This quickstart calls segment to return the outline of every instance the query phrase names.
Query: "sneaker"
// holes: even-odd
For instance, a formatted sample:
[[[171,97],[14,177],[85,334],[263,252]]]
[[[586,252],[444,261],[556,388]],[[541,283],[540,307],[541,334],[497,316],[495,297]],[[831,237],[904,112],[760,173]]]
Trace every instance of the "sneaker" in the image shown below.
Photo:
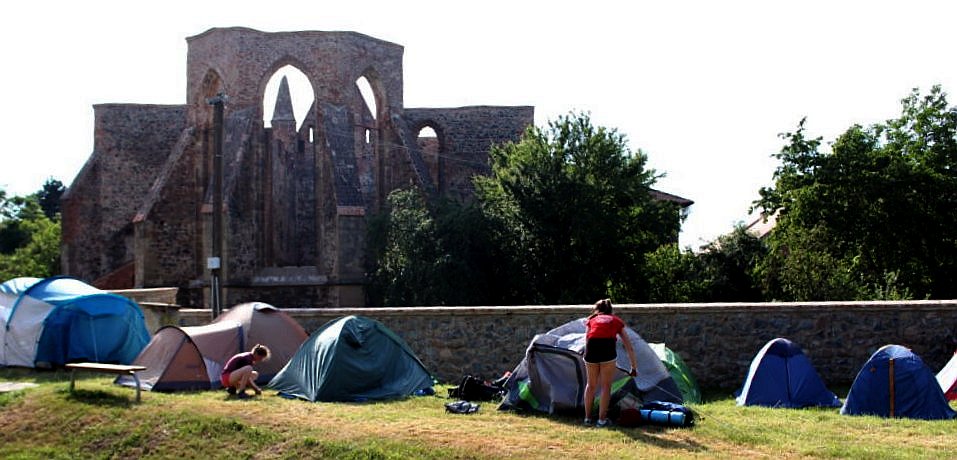
[[[612,426],[612,422],[610,420],[606,419],[599,419],[596,424],[596,427],[603,428]]]
[[[593,419],[585,418],[583,422],[583,425],[588,426],[592,426],[594,423]]]
[[[227,387],[226,390],[229,395],[235,395],[236,393],[236,388],[234,387]]]
[[[237,398],[243,400],[251,398],[251,396],[245,392],[240,392],[236,394],[236,396]]]

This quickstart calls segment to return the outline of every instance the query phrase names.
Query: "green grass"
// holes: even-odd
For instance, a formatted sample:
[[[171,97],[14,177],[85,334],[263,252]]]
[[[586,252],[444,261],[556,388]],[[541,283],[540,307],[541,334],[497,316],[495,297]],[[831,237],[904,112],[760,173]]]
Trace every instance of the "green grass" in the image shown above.
[[[729,396],[721,394],[693,407],[701,415],[696,426],[689,429],[653,427],[598,429],[579,426],[580,419],[496,411],[496,404],[485,403],[477,414],[455,415],[444,413],[445,397],[415,397],[393,402],[356,404],[313,403],[280,398],[271,393],[251,401],[228,400],[224,392],[158,393],[144,392],[142,404],[134,404],[134,390],[113,385],[111,377],[94,374],[80,374],[74,394],[69,392],[68,372],[0,368],[0,381],[34,382],[40,386],[0,395],[0,458],[30,459],[71,458],[278,458],[393,459],[420,458],[738,458],[742,457],[885,458],[953,458],[957,449],[957,421],[927,421],[840,416],[836,409],[793,410],[737,407]]]

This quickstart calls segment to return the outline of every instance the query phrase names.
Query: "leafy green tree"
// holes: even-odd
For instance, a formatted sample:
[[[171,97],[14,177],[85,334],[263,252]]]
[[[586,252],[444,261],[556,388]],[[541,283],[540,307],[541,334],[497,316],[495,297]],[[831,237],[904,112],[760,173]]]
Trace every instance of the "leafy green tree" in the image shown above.
[[[690,251],[681,251],[676,244],[665,244],[646,256],[646,272],[649,279],[647,301],[658,303],[684,303],[701,301],[707,291],[707,286],[701,277],[703,271],[699,259]]]
[[[371,220],[369,244],[370,276],[369,300],[372,305],[396,306],[501,304],[510,302],[511,279],[498,263],[498,250],[490,245],[488,223],[478,207],[447,201],[439,201],[430,205],[418,190],[396,190],[388,196],[389,210]]]
[[[957,213],[952,212],[957,204],[957,109],[947,107],[946,94],[937,85],[925,96],[915,89],[903,102],[901,117],[867,127],[853,126],[833,142],[830,153],[820,151],[821,138],[807,138],[803,119],[795,132],[782,134],[787,143],[776,156],[782,163],[774,173],[775,186],[762,189],[755,205],[767,213],[780,212],[777,225],[769,237],[769,253],[758,268],[768,295],[785,300],[798,300],[920,297],[953,298],[957,293]]]
[[[756,268],[767,252],[766,246],[759,238],[747,232],[745,226],[737,225],[731,233],[719,237],[714,241],[702,247],[697,257],[701,271],[700,276],[706,286],[705,294],[697,301],[708,302],[756,302],[764,300],[762,290],[755,273]]]
[[[4,213],[0,217],[0,279],[4,280],[22,276],[45,277],[59,273],[60,230],[60,224],[46,217],[40,207],[36,194],[25,197],[16,196],[6,200],[4,192],[0,206]]]
[[[52,220],[59,220],[58,215],[60,211],[60,200],[66,189],[60,181],[50,177],[43,185],[40,191],[37,192],[38,202],[45,215]]]
[[[613,295],[618,302],[647,300],[648,279],[644,274],[645,255],[662,245],[676,241],[680,223],[677,204],[653,200],[649,192],[657,177],[655,171],[646,168],[647,156],[640,151],[630,152],[623,135],[614,130],[594,126],[586,114],[570,114],[550,123],[547,130],[529,127],[519,142],[493,147],[490,152],[492,175],[475,179],[478,200],[494,231],[493,240],[509,258],[507,262],[510,271],[522,277],[527,301],[537,303],[586,303],[603,296]]]

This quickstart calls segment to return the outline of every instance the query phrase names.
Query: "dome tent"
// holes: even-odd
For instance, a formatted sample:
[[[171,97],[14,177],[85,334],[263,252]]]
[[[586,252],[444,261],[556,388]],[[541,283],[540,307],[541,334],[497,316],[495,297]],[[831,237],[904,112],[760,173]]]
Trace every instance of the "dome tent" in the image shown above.
[[[205,390],[221,388],[220,374],[227,361],[235,354],[247,350],[257,343],[267,346],[271,352],[270,360],[257,364],[256,368],[260,373],[259,382],[266,382],[293,356],[307,336],[302,327],[292,318],[269,304],[254,302],[234,306],[208,325],[187,327],[167,326],[159,329],[150,342],[133,363],[148,368],[137,373],[142,388],[155,391]],[[135,380],[129,376],[119,376],[114,383],[127,386],[135,386]]]
[[[937,381],[948,400],[957,400],[957,351],[949,361],[936,376]]]
[[[681,392],[682,398],[685,403],[702,403],[702,395],[696,379],[690,369],[679,354],[670,349],[663,343],[650,343],[648,344],[665,366],[669,373]]]
[[[433,386],[433,379],[421,361],[401,338],[378,321],[360,316],[347,316],[329,322],[314,332],[289,362],[268,384],[268,388],[276,390],[282,395],[313,401],[355,401],[392,399],[411,395],[418,390],[424,390]]]
[[[957,414],[949,405],[933,373],[911,349],[898,345],[885,345],[875,352],[864,365],[859,372],[853,383],[840,413],[844,415],[872,415],[886,417],[902,417],[931,420],[940,419],[953,419]]]
[[[0,364],[13,366],[34,367],[60,366],[67,363],[84,361],[129,364],[150,340],[142,312],[135,302],[125,297],[103,291],[71,277],[58,276],[44,279],[30,278],[16,278],[0,285],[0,304],[12,302],[11,306],[0,305],[2,313],[0,338],[2,342]]]
[[[743,386],[736,398],[738,405],[794,408],[815,407],[840,407],[840,402],[836,395],[827,388],[803,351],[797,344],[785,338],[775,338],[766,343],[753,359]]]
[[[585,364],[581,353],[585,346],[586,318],[579,318],[534,337],[526,350],[525,357],[512,372],[505,385],[506,393],[501,409],[532,410],[548,413],[577,413],[584,410],[583,402],[586,379]],[[631,340],[638,362],[637,377],[628,377],[629,358],[621,342],[617,342],[617,366],[619,370],[613,379],[612,390],[612,408],[622,401],[660,401],[683,403],[681,392],[667,369],[649,345],[633,330],[626,326],[625,331]]]

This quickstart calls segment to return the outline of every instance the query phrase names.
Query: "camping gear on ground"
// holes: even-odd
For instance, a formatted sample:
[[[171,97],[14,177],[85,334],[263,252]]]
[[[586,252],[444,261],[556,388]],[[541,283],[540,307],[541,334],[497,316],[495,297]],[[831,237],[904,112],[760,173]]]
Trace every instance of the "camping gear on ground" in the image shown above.
[[[478,411],[481,405],[464,400],[460,400],[455,402],[445,403],[446,412],[458,414],[469,414],[474,413]]]
[[[693,374],[690,369],[678,353],[676,353],[670,349],[663,343],[648,343],[651,348],[666,367],[681,392],[682,398],[685,403],[699,403],[702,401],[701,394],[698,384]]]
[[[74,278],[58,276],[43,279],[33,278],[17,278],[0,284],[0,365],[31,367],[51,367],[73,362],[92,362],[129,365],[150,340],[142,312],[135,302],[125,297],[103,291]]]
[[[854,381],[840,413],[846,415],[872,415],[886,417],[902,417],[920,419],[951,419],[957,416],[957,412],[951,409],[933,373],[916,354],[909,349],[899,345],[885,345],[875,352],[862,367]]]
[[[380,400],[409,396],[420,390],[433,387],[433,379],[420,360],[403,340],[379,321],[360,316],[347,316],[327,323],[313,333],[284,368],[269,383],[267,387],[278,391],[282,395],[313,401],[353,401]]]
[[[208,325],[187,327],[167,326],[159,329],[150,342],[133,363],[148,367],[137,374],[144,389],[156,391],[205,390],[221,388],[220,374],[227,361],[235,354],[245,351],[258,343],[270,348],[270,359],[255,366],[260,375],[256,382],[268,382],[297,351],[308,336],[300,325],[285,313],[268,304],[254,302],[234,306]],[[114,383],[132,387],[136,383],[131,377],[121,376]]]
[[[498,380],[494,382],[484,380],[479,377],[469,375],[465,375],[461,380],[459,385],[448,389],[448,397],[462,399],[469,401],[491,401],[495,399],[499,399],[505,394],[504,385],[505,380]]]
[[[939,385],[948,400],[957,400],[957,351],[950,360],[936,376]]]
[[[785,338],[775,338],[766,343],[757,354],[752,361],[743,386],[737,393],[737,405],[742,406],[754,405],[772,407],[796,408],[811,407],[840,407],[841,403],[836,395],[827,388],[805,354],[797,344]]]
[[[525,357],[512,372],[505,385],[507,393],[499,409],[533,410],[549,413],[568,413],[579,415],[584,411],[583,400],[587,376],[582,354],[585,346],[586,318],[579,318],[542,334],[536,335],[527,347]],[[621,342],[617,342],[617,363],[618,371],[613,378],[610,413],[617,412],[617,404],[630,395],[640,401],[660,400],[683,403],[681,393],[668,371],[648,344],[633,330],[626,327],[624,331],[630,339],[635,351],[638,365],[637,376],[633,378],[628,375],[630,368],[629,358]],[[600,397],[596,394],[594,405]]]
[[[643,404],[639,410],[640,417],[646,423],[665,426],[685,427],[689,427],[693,425],[696,417],[694,412],[683,405],[665,401],[653,401]]]

